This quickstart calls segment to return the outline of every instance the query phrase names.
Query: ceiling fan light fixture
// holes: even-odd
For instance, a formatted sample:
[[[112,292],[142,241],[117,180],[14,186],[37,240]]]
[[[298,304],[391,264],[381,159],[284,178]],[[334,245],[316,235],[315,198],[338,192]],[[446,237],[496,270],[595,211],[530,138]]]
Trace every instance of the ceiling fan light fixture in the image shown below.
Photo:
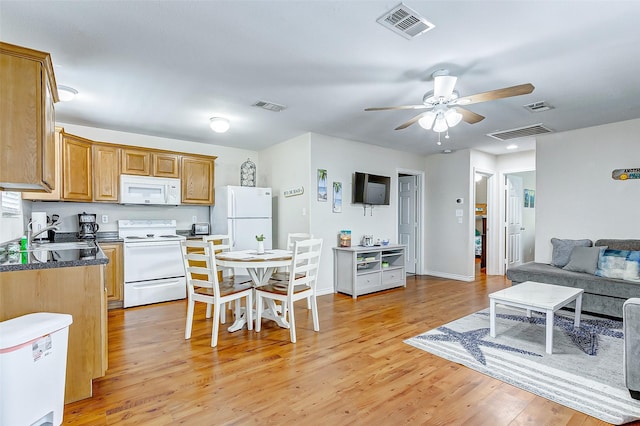
[[[422,116],[422,118],[420,118],[418,122],[421,127],[428,130],[433,126],[434,121],[436,117],[435,113],[431,111],[429,111]]]
[[[438,114],[438,117],[437,117],[433,126],[433,131],[440,133],[448,130],[448,126],[446,120],[442,114]]]
[[[456,109],[452,108],[451,108],[444,114],[447,124],[449,127],[453,127],[460,123],[462,119],[462,114],[459,113]]]
[[[210,119],[210,127],[214,132],[219,133],[224,133],[228,131],[230,127],[230,123],[228,119],[221,117],[213,117],[211,118]]]

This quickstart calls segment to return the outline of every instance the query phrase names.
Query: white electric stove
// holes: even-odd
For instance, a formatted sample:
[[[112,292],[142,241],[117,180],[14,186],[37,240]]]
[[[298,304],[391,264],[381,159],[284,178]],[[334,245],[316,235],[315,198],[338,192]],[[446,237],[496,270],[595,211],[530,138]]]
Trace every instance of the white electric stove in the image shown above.
[[[186,281],[180,246],[180,241],[186,238],[176,234],[177,226],[175,220],[159,219],[137,220],[118,220],[118,236],[124,240],[124,308],[173,300],[186,298]]]

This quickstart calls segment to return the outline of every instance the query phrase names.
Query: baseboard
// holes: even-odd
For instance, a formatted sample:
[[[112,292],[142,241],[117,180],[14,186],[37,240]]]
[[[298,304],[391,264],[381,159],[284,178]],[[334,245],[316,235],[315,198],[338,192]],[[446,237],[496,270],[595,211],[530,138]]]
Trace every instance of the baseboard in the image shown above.
[[[435,276],[435,277],[451,279],[460,281],[471,282],[475,280],[475,276],[466,276],[435,271],[426,271],[425,275]]]

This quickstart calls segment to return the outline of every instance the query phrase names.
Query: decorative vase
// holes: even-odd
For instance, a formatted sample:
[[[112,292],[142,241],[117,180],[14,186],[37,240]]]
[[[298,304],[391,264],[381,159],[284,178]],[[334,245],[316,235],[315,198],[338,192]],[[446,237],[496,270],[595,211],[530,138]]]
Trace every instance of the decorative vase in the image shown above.
[[[265,250],[264,249],[264,242],[262,241],[258,241],[257,252],[259,254],[264,254]]]

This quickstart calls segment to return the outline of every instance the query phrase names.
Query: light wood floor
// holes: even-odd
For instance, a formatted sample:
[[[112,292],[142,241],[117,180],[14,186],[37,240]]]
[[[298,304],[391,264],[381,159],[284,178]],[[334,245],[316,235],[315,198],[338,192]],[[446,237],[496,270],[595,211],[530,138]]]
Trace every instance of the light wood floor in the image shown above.
[[[255,424],[342,425],[457,424],[482,425],[601,425],[605,423],[405,344],[403,340],[488,306],[487,294],[510,285],[503,277],[482,278],[470,283],[427,277],[410,277],[407,287],[361,297],[354,301],[351,297],[340,294],[319,296],[320,333],[313,332],[311,317],[303,301],[296,305],[297,343],[291,345],[287,331],[265,320],[261,333],[244,330],[231,334],[222,326],[218,348],[210,348],[211,320],[204,320],[204,308],[198,303],[192,339],[184,340],[186,304],[180,301],[109,312],[109,368],[106,376],[94,381],[94,397],[65,406],[64,424],[91,425],[133,424],[144,425],[190,425]]]

